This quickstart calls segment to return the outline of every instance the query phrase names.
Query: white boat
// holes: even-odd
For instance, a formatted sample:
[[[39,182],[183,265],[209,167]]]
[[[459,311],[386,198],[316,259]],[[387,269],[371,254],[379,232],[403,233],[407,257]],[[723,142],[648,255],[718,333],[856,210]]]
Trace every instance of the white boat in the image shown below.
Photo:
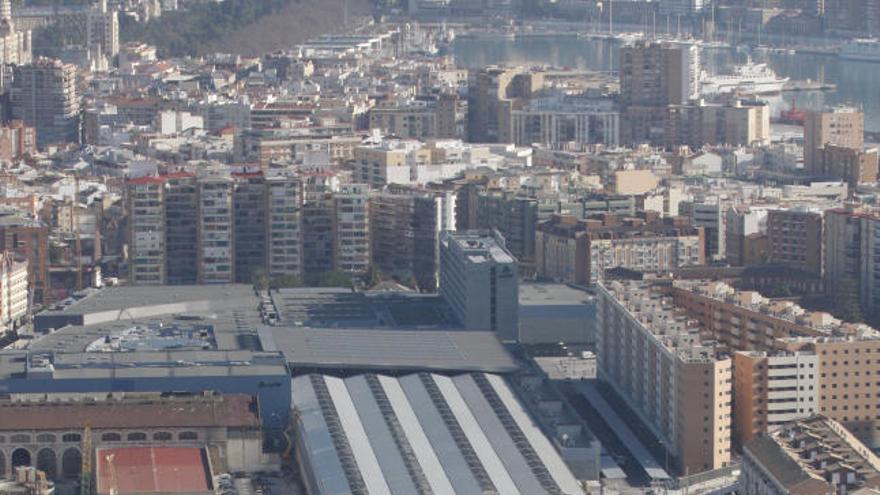
[[[843,44],[838,54],[839,57],[844,60],[850,60],[872,62],[880,62],[880,40],[874,39],[855,39]]]
[[[750,61],[743,65],[736,66],[732,75],[709,75],[703,71],[701,79],[701,93],[707,95],[737,92],[751,94],[771,94],[781,92],[789,79],[778,77],[773,70],[763,63],[754,63]]]

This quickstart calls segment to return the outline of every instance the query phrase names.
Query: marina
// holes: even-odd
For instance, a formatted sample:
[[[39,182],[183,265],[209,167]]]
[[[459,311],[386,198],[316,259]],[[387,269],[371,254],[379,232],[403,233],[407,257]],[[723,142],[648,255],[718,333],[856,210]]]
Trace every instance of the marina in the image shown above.
[[[831,46],[795,48],[796,51],[743,46],[738,48],[722,47],[700,42],[701,50],[701,67],[710,75],[720,74],[733,64],[744,64],[751,58],[754,62],[766,64],[779,78],[788,78],[780,93],[761,95],[771,106],[771,115],[777,118],[794,106],[803,110],[819,109],[823,107],[858,103],[866,112],[865,127],[867,131],[880,131],[880,94],[876,90],[878,66],[872,63],[844,59],[837,55],[837,49]],[[458,35],[449,48],[459,68],[472,68],[495,64],[506,65],[537,65],[615,73],[618,62],[617,49],[626,38],[637,39],[637,34],[632,32],[610,39],[607,33],[593,33],[577,36],[566,31],[563,36],[528,36],[511,39],[476,39]]]

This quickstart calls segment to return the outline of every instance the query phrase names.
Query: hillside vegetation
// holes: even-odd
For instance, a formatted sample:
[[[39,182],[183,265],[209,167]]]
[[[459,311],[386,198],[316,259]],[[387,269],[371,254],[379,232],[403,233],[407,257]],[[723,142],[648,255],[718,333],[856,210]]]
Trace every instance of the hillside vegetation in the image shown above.
[[[211,51],[234,53],[250,56],[255,56],[280,49],[290,48],[297,44],[323,34],[344,32],[347,26],[343,25],[346,0],[290,0],[285,6],[272,16],[268,16],[239,29],[227,36],[218,38],[211,46]],[[369,0],[347,0],[349,27],[370,14],[371,9]]]
[[[157,46],[161,56],[201,55],[217,51],[247,55],[260,55],[268,51],[288,47],[324,33],[342,30],[346,0],[226,0],[221,3],[209,3],[181,12],[170,12],[159,18],[143,24],[125,22],[121,29],[122,41],[143,41]],[[348,0],[351,21],[370,14],[369,0]]]
[[[169,12],[159,18],[143,23],[125,22],[121,27],[121,36],[124,41],[143,41],[157,46],[162,56],[198,55],[206,52],[218,40],[231,35],[240,29],[278,12],[289,4],[296,4],[299,0],[227,0],[220,3],[208,3],[196,6],[187,11]]]

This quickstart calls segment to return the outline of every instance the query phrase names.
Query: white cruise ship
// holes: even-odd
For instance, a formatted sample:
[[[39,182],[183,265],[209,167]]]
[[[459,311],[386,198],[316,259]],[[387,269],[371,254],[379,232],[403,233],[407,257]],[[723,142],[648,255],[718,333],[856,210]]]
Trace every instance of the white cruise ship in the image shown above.
[[[880,62],[880,40],[874,39],[854,39],[842,45],[841,49],[838,55],[842,60],[850,60],[872,62]]]
[[[754,64],[750,61],[743,65],[736,66],[732,75],[709,75],[704,72],[701,78],[701,91],[704,95],[708,95],[737,92],[751,94],[769,94],[781,92],[789,78],[779,78],[773,70],[763,63]]]

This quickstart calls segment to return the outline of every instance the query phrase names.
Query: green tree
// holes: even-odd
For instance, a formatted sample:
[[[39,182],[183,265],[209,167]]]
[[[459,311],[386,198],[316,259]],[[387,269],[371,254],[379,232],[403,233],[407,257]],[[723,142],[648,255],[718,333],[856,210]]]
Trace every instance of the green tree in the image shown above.
[[[779,282],[774,286],[770,292],[771,297],[792,297],[792,292],[789,286],[783,282]]]
[[[293,0],[226,0],[220,3],[212,2],[193,6],[189,10],[162,16],[142,24],[125,17],[120,29],[124,41],[142,41],[155,45],[162,57],[204,54],[212,43],[228,36],[236,30],[253,23],[264,17],[274,14]]]
[[[832,296],[832,313],[838,318],[847,322],[859,323],[863,321],[863,317],[860,306],[859,287],[858,282],[851,278],[845,278],[836,283]]]
[[[272,278],[269,284],[271,289],[292,288],[300,287],[302,285],[300,279],[293,275],[285,275],[281,276],[277,276]]]
[[[330,271],[320,274],[317,285],[320,287],[352,287],[352,279],[350,274],[340,271]]]
[[[259,291],[264,291],[270,289],[270,283],[268,275],[264,269],[259,268],[255,268],[251,273],[251,282],[255,289]]]

